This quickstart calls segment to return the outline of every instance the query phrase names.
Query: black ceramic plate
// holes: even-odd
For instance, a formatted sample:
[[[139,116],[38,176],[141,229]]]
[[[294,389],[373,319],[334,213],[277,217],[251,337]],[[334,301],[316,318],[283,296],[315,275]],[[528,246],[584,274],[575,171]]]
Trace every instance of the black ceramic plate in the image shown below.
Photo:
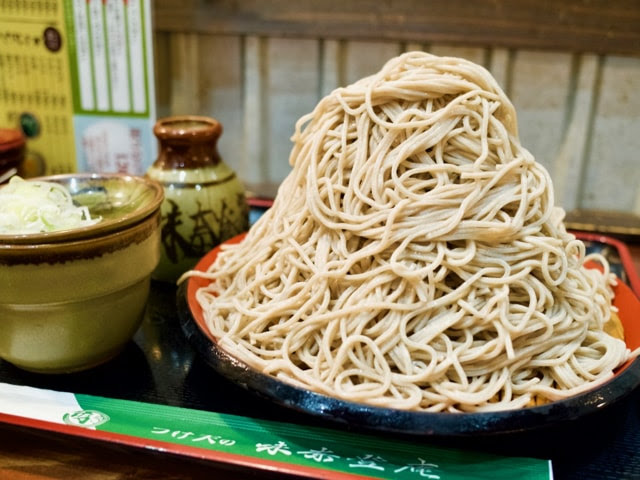
[[[260,396],[283,406],[333,422],[367,430],[422,436],[466,436],[509,433],[530,431],[584,417],[602,410],[624,397],[640,384],[640,357],[620,368],[613,378],[598,388],[570,398],[541,406],[507,411],[480,413],[436,413],[407,411],[377,407],[341,400],[291,385],[257,371],[219,348],[215,340],[205,328],[201,312],[194,297],[195,291],[207,281],[193,277],[181,285],[177,292],[178,312],[182,330],[199,355],[220,375]],[[629,287],[621,283],[616,288],[616,303],[624,326],[627,344],[632,349],[640,347],[640,322],[636,318],[640,308],[640,302]],[[214,249],[200,261],[196,268],[205,271],[215,258],[218,249]],[[237,237],[234,242],[242,240]]]

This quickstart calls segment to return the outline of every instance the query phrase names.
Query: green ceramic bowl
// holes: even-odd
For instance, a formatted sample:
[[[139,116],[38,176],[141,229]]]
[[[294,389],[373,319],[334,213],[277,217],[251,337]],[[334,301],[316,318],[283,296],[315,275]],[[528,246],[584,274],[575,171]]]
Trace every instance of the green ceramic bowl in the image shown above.
[[[88,206],[93,216],[99,215],[103,219],[93,226],[48,233],[16,235],[0,235],[0,358],[24,369],[44,373],[64,373],[86,369],[105,362],[117,354],[131,338],[139,326],[143,316],[149,291],[150,275],[157,265],[160,257],[160,208],[163,198],[162,186],[146,178],[120,174],[72,174],[38,178],[62,184],[71,192],[75,203]]]

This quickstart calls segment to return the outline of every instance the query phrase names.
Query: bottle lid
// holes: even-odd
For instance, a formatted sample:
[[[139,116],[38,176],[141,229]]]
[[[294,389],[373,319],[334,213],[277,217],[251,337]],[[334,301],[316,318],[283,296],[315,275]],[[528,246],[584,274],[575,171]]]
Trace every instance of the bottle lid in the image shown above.
[[[2,153],[14,149],[22,147],[25,145],[25,139],[21,132],[17,129],[11,128],[0,128],[0,153]]]
[[[218,138],[222,133],[222,124],[213,118],[202,116],[186,115],[168,117],[158,120],[155,125],[153,130],[156,137],[161,140],[171,139],[172,140],[182,140],[191,142],[208,141]]]

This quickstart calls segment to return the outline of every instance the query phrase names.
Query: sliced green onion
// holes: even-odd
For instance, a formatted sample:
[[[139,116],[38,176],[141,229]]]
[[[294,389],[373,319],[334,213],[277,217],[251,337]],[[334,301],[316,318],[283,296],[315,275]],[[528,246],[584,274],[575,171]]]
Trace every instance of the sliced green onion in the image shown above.
[[[100,221],[100,217],[92,218],[87,207],[74,205],[71,194],[64,186],[52,182],[29,180],[25,180],[18,176],[13,176],[8,184],[0,188],[0,234],[24,234],[50,232],[77,228],[95,224]]]

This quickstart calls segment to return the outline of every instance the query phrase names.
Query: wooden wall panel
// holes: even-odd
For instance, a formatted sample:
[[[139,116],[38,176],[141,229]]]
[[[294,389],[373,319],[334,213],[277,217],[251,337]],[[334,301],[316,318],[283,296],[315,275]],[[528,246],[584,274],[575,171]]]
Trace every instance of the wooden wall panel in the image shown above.
[[[344,84],[342,68],[342,55],[343,47],[342,42],[335,40],[320,40],[320,55],[321,59],[320,66],[320,86],[319,97],[323,97],[329,94],[336,88]]]
[[[638,197],[640,182],[640,79],[640,58],[634,59],[612,56],[603,59],[601,77],[596,93],[597,102],[593,118],[593,126],[580,203],[583,208],[601,208],[640,212]]]
[[[427,51],[435,55],[442,56],[447,56],[463,58],[488,68],[488,53],[487,49],[478,47],[467,47],[451,45],[437,45],[437,44],[425,49]]]
[[[516,108],[520,129],[521,144],[530,151],[538,161],[550,170],[552,169],[563,137],[569,96],[572,89],[572,59],[570,54],[526,51],[519,51],[514,54],[511,67],[510,97]]]
[[[489,51],[488,60],[486,66],[498,83],[509,97],[511,94],[510,81],[512,53],[507,49],[503,48],[496,48]]]
[[[268,70],[266,77],[265,104],[267,111],[267,123],[262,127],[266,129],[267,134],[265,147],[268,153],[268,169],[266,181],[272,184],[279,184],[290,171],[289,159],[292,143],[290,139],[294,132],[295,124],[300,117],[312,111],[317,102],[320,85],[319,64],[319,41],[304,39],[293,42],[285,39],[269,38],[266,51]]]
[[[402,47],[400,43],[392,42],[354,41],[350,41],[345,44],[344,59],[342,67],[344,73],[341,79],[343,85],[351,84],[363,77],[370,75],[379,71],[387,60],[402,53]]]
[[[199,59],[196,99],[197,103],[194,113],[210,116],[221,122],[223,126],[223,133],[218,144],[220,153],[230,167],[237,171],[243,167],[244,146],[245,144],[243,98],[244,71],[242,58],[243,42],[242,38],[237,36],[223,36],[201,35],[198,43]]]
[[[565,113],[564,133],[560,141],[551,174],[553,179],[556,196],[556,202],[568,211],[572,210],[580,206],[581,184],[585,174],[585,163],[591,132],[594,104],[594,100],[599,68],[599,61],[597,56],[592,54],[584,54],[575,58],[569,97]]]
[[[170,98],[170,108],[171,114],[190,114],[199,111],[199,80],[201,61],[200,52],[198,46],[200,35],[192,33],[181,33],[171,36],[169,43],[169,53],[171,69]]]
[[[296,37],[355,40],[375,40],[415,42],[510,48],[543,49],[585,52],[638,54],[640,50],[640,10],[637,0],[499,0],[396,0],[392,1],[346,0],[269,0],[162,0],[154,3],[154,22],[160,30],[176,32],[188,31],[224,35],[254,35],[276,37]]]
[[[244,67],[243,76],[243,144],[241,165],[237,172],[247,188],[258,193],[270,194],[270,189],[267,184],[269,159],[267,149],[265,148],[267,131],[265,127],[267,122],[267,116],[264,104],[267,69],[265,53],[266,39],[255,36],[245,37],[243,55],[243,63]]]
[[[225,131],[220,144],[221,153],[250,189],[259,194],[272,195],[290,170],[288,160],[295,123],[299,117],[313,109],[320,98],[333,90],[379,70],[388,59],[404,51],[420,49],[436,54],[464,57],[487,67],[511,98],[518,112],[521,141],[552,174],[558,204],[569,210],[576,208],[611,209],[640,212],[640,171],[637,158],[640,145],[640,58],[624,56],[603,56],[595,54],[465,46],[414,41],[371,41],[323,38],[287,38],[252,35],[245,36],[155,32],[158,114],[197,113],[213,116],[222,121]]]
[[[166,116],[170,114],[171,93],[171,75],[170,42],[172,34],[165,32],[156,32],[153,37],[154,65],[155,88],[156,102],[156,113],[159,118]]]
[[[517,111],[521,144],[534,155],[537,161],[547,168],[552,177],[557,203],[567,208],[571,208],[561,202],[565,186],[563,182],[571,181],[570,177],[556,177],[553,171],[560,167],[556,165],[563,140],[567,133],[567,115],[571,108],[571,100],[574,90],[574,73],[572,55],[567,53],[556,53],[535,51],[518,51],[513,55],[510,67],[510,97]]]

